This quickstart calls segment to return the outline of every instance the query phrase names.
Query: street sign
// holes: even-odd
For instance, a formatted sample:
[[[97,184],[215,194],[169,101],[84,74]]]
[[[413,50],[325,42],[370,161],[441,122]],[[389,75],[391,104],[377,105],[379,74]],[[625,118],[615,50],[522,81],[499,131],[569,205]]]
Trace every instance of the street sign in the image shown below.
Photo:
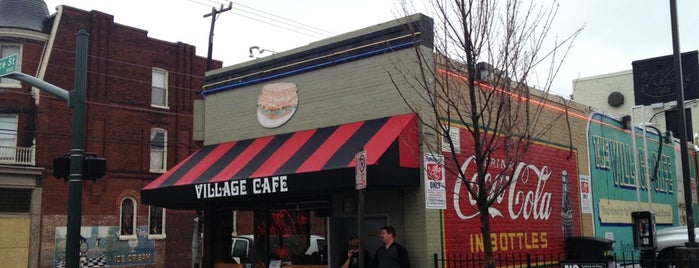
[[[0,77],[4,76],[8,74],[16,71],[16,67],[18,55],[14,54],[4,58],[0,59]]]
[[[367,185],[367,179],[366,172],[367,174],[366,151],[362,150],[355,155],[356,163],[355,171],[356,177],[356,190],[358,190],[365,189]]]

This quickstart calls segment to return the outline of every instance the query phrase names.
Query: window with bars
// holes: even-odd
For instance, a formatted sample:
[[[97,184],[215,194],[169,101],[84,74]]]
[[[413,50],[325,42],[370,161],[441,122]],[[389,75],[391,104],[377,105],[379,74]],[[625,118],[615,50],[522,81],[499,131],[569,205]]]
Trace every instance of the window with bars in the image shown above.
[[[5,188],[0,188],[0,213],[29,213],[31,208],[31,196],[33,189],[27,189]]]

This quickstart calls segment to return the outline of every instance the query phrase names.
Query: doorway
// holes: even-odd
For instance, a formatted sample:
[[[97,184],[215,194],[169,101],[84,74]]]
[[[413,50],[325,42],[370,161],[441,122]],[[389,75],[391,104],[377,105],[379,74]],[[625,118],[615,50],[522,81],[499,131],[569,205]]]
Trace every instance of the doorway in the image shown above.
[[[329,267],[339,267],[342,254],[346,254],[348,239],[354,234],[358,234],[358,221],[357,217],[334,217],[330,219],[330,235],[332,242],[330,245]],[[380,228],[384,226],[388,225],[388,216],[373,215],[364,217],[360,239],[362,247],[368,251],[373,255],[377,248],[383,244],[380,238]]]

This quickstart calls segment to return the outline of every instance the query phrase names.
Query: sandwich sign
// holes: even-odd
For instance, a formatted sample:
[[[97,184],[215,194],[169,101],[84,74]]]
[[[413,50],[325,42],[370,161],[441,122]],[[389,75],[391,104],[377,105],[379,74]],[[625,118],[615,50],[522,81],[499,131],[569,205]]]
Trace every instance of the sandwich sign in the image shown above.
[[[258,121],[264,128],[274,128],[279,127],[288,121],[294,114],[298,105],[298,87],[293,83],[271,83],[263,86],[257,101],[257,113]]]

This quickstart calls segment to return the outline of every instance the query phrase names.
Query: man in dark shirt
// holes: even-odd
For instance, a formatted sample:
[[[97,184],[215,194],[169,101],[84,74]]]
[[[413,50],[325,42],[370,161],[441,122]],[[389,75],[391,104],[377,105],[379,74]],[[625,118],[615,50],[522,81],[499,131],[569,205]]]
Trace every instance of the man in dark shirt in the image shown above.
[[[340,262],[341,268],[359,268],[359,236],[355,234],[350,239],[348,242],[349,244],[349,249],[345,255],[344,253]],[[363,250],[364,254],[363,256],[365,265],[363,267],[368,268],[371,262],[371,258],[370,254],[367,250]]]
[[[390,226],[385,226],[381,228],[381,238],[384,244],[378,248],[373,258],[371,267],[376,268],[410,268],[410,264],[408,254],[406,248],[395,242],[395,229]]]

